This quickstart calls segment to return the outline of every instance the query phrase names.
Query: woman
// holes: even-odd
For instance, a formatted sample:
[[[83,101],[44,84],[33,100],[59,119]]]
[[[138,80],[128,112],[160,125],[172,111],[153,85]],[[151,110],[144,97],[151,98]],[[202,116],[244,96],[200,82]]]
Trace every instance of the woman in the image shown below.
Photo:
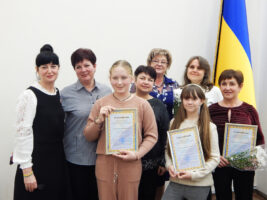
[[[147,65],[153,67],[156,71],[157,76],[152,90],[150,93],[150,95],[162,101],[166,107],[168,112],[169,118],[169,120],[171,120],[173,116],[174,96],[174,89],[177,89],[179,86],[177,82],[166,76],[167,72],[167,71],[170,67],[172,63],[172,57],[169,51],[165,49],[157,48],[153,48],[150,52],[147,59]],[[161,199],[164,192],[164,190],[165,180],[169,180],[169,176],[166,170],[162,165],[158,169],[158,175],[163,177],[160,180],[159,178],[157,184],[158,186],[155,200],[159,200]]]
[[[172,62],[172,57],[169,51],[164,49],[156,48],[151,50],[147,59],[147,65],[153,67],[156,71],[157,76],[154,84],[153,89],[150,95],[162,101],[166,106],[169,115],[169,119],[171,120],[173,116],[173,107],[174,97],[173,90],[178,88],[178,82],[174,81],[166,76],[167,72],[167,71],[170,67]]]
[[[96,148],[97,142],[90,142],[86,140],[83,134],[83,130],[86,124],[90,112],[96,100],[111,93],[111,89],[108,87],[94,80],[94,76],[96,69],[96,57],[93,51],[89,49],[79,48],[71,54],[71,62],[78,79],[76,82],[64,88],[61,92],[62,105],[65,112],[65,122],[64,145],[67,162],[69,170],[71,185],[71,189],[75,200],[91,199],[96,200],[98,199],[98,194],[95,174]]]
[[[153,111],[151,107],[147,101],[134,95],[129,92],[129,88],[133,79],[132,74],[132,69],[130,65],[127,61],[120,60],[115,62],[110,69],[110,82],[114,91],[111,95],[106,96],[96,101],[92,109],[86,126],[84,130],[84,135],[88,141],[93,141],[98,140],[96,154],[97,152],[96,169],[96,174],[99,198],[102,200],[138,200],[138,187],[141,175],[142,168],[140,159],[153,147],[157,140],[157,132],[156,123]],[[109,155],[105,154],[105,148],[106,138],[104,119],[116,108],[136,108],[138,112],[138,141],[139,147],[137,152],[129,151],[122,151],[118,154]]]
[[[157,142],[150,152],[145,155],[142,159],[142,174],[139,187],[139,200],[154,200],[156,192],[157,184],[163,177],[158,175],[158,170],[160,166],[163,167],[165,166],[165,160],[164,155],[167,136],[167,131],[169,128],[169,124],[168,113],[163,103],[159,100],[149,95],[153,87],[154,81],[156,78],[156,71],[152,67],[140,65],[135,71],[135,76],[136,96],[143,98],[149,102],[154,112],[157,124],[158,130],[158,140]]]
[[[176,172],[173,165],[171,157],[170,149],[169,147],[166,153],[166,167],[169,171],[170,175],[170,183],[167,188],[163,196],[163,200],[182,200],[185,198],[191,200],[206,200],[210,190],[210,187],[213,183],[211,171],[218,165],[220,159],[218,143],[218,137],[216,127],[210,120],[209,111],[205,102],[206,98],[204,93],[202,89],[199,85],[193,84],[189,84],[182,89],[181,100],[181,106],[178,112],[175,116],[173,121],[172,121],[170,130],[188,128],[195,126],[198,126],[199,133],[200,139],[205,161],[205,165],[204,168],[185,171]]]
[[[19,164],[17,170],[15,179],[14,196],[14,200],[61,200],[70,198],[68,187],[68,183],[66,171],[63,143],[64,125],[64,113],[60,101],[59,91],[54,85],[58,76],[59,68],[59,60],[57,55],[53,52],[53,48],[49,45],[44,45],[36,58],[36,71],[39,81],[31,86],[20,96],[17,107],[16,136],[16,144],[13,155],[13,162]]]
[[[195,56],[191,58],[190,58],[187,64],[186,63],[186,68],[184,74],[184,85],[174,91],[176,99],[176,102],[177,100],[179,105],[180,101],[180,97],[182,90],[182,88],[188,84],[192,83],[195,84],[200,85],[204,92],[205,93],[207,106],[209,106],[222,100],[223,98],[221,93],[219,89],[211,83],[210,78],[210,66],[207,60],[204,58],[200,56]]]
[[[238,95],[241,90],[243,86],[243,75],[241,71],[230,70],[226,70],[222,72],[219,78],[219,85],[223,96],[223,100],[210,106],[209,108],[212,121],[217,125],[219,141],[220,152],[222,156],[224,136],[225,123],[234,123],[243,124],[258,125],[258,128],[256,145],[264,144],[264,138],[259,120],[258,114],[253,106],[241,101],[238,97]],[[255,171],[240,171],[231,167],[227,167],[228,163],[227,159],[221,156],[220,159],[220,163],[213,174],[215,190],[216,192],[216,199],[221,200],[228,200],[232,199],[232,180],[233,184],[235,193],[235,198],[238,200],[252,200],[253,190],[253,186]]]

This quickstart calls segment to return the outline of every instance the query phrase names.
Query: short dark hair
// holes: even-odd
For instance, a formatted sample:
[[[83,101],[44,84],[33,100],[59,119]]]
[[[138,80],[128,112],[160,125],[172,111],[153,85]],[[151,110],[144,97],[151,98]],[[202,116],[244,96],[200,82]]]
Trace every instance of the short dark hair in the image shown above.
[[[134,73],[135,77],[137,77],[140,73],[144,73],[148,75],[155,80],[156,80],[156,72],[154,68],[149,66],[139,65],[141,66],[138,66]]]
[[[40,49],[40,53],[37,56],[35,62],[37,67],[41,67],[39,66],[51,63],[57,65],[59,65],[59,59],[57,55],[53,52],[53,49],[51,45],[50,44],[46,44]]]
[[[72,53],[71,58],[71,62],[74,69],[75,67],[75,65],[80,62],[84,60],[85,59],[89,60],[93,65],[96,63],[96,57],[94,53],[91,49],[81,48],[78,49]]]
[[[233,78],[236,79],[237,82],[239,86],[244,82],[244,80],[243,73],[241,71],[237,70],[227,69],[229,70],[225,70],[220,74],[218,82],[219,84],[220,85],[223,80],[229,79]]]

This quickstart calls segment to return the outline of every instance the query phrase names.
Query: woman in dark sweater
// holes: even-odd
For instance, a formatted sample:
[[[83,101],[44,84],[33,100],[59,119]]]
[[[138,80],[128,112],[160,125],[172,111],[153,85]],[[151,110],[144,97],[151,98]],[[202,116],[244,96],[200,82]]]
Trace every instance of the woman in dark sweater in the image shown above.
[[[258,114],[256,110],[253,106],[241,101],[238,97],[238,95],[243,85],[243,75],[241,71],[230,70],[226,70],[222,72],[219,78],[219,84],[222,94],[224,98],[223,100],[210,106],[209,109],[212,121],[216,124],[218,132],[220,152],[222,156],[224,136],[225,123],[234,123],[243,124],[258,125],[258,129],[257,136],[256,145],[264,144],[264,138],[259,120]],[[226,158],[221,156],[220,163],[213,174],[216,197],[217,200],[232,200],[232,189],[231,185],[233,180],[233,184],[235,193],[235,198],[238,200],[252,200],[253,190],[253,184],[255,172],[253,171],[240,171],[231,167],[226,167],[229,163]]]
[[[158,130],[158,140],[156,144],[149,153],[146,154],[142,159],[142,167],[143,169],[139,187],[139,200],[154,200],[155,198],[156,191],[158,179],[162,179],[165,177],[160,176],[158,171],[160,166],[165,166],[165,160],[164,155],[167,136],[167,131],[169,127],[169,119],[167,110],[163,103],[159,100],[149,95],[153,87],[154,82],[156,78],[156,71],[151,67],[143,66],[139,66],[135,72],[135,77],[136,95],[148,101],[153,109],[155,116],[157,124]]]

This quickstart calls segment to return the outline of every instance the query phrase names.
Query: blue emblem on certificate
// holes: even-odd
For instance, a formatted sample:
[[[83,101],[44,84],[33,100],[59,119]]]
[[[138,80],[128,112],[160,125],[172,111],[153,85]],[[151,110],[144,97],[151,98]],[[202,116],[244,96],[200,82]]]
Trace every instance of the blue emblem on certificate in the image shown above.
[[[106,154],[111,154],[119,152],[121,150],[137,151],[138,149],[138,144],[137,123],[137,111],[136,109],[132,109],[128,108],[130,109],[116,109],[107,117],[105,121],[106,125]]]
[[[177,172],[182,171],[198,169],[203,168],[205,164],[201,143],[197,126],[192,127],[183,129],[177,129],[170,131],[167,132],[172,158],[172,162],[173,160],[174,167]]]

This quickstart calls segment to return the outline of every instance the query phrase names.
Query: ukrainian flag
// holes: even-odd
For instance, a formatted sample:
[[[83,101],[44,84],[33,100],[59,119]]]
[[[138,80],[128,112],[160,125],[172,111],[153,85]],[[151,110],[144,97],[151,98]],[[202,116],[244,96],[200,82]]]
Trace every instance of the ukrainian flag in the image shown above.
[[[253,74],[252,69],[250,49],[247,22],[246,9],[245,0],[222,0],[221,15],[218,37],[217,51],[216,58],[214,66],[214,83],[218,86],[218,80],[221,72],[227,69],[231,69],[238,70],[242,71],[244,78],[244,83],[243,88],[240,93],[239,98],[243,101],[248,103],[256,107],[256,103],[255,96]]]

